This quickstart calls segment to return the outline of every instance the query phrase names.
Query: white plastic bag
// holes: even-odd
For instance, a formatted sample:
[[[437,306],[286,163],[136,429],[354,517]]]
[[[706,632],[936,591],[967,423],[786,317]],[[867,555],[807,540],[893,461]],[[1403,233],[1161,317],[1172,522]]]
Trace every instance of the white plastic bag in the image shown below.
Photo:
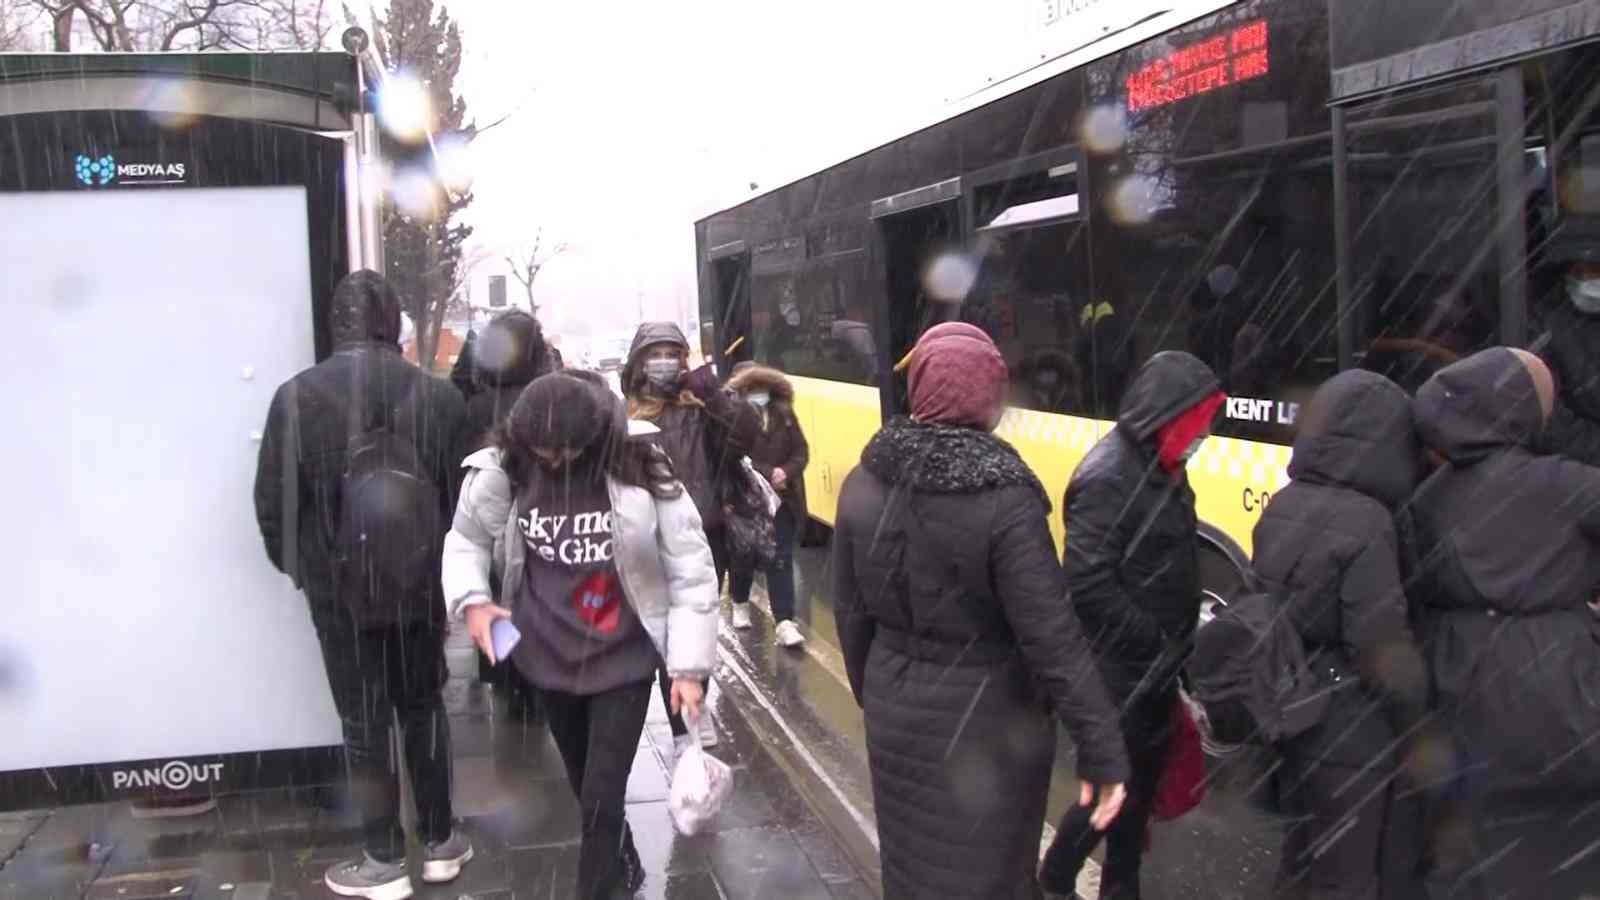
[[[741,466],[744,471],[744,475],[762,497],[768,517],[775,517],[782,501],[776,490],[772,487],[768,479],[757,472],[751,459],[747,456],[741,459]]]
[[[689,730],[687,746],[676,762],[668,802],[670,815],[678,831],[686,836],[697,834],[718,813],[733,787],[733,773],[728,765],[704,752],[700,744],[698,722],[697,718],[688,722]]]

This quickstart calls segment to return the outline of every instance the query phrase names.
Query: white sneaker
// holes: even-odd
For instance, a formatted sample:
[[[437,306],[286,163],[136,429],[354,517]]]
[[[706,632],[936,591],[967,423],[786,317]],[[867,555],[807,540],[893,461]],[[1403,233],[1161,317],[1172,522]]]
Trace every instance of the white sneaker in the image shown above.
[[[457,829],[446,841],[435,844],[429,844],[424,847],[422,872],[422,880],[432,885],[451,881],[459,876],[464,865],[472,860],[474,854],[473,847]]]
[[[737,603],[733,605],[732,618],[733,626],[738,629],[748,629],[752,627],[752,621],[748,603]]]
[[[806,639],[794,621],[785,619],[776,626],[776,639],[779,645],[786,648],[793,648],[802,646]]]

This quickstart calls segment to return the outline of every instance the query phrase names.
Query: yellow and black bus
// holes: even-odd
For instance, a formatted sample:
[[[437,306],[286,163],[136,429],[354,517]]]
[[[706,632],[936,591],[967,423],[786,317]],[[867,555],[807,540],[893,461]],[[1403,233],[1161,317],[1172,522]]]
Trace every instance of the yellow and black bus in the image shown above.
[[[1284,484],[1298,405],[1327,377],[1347,367],[1377,368],[1412,389],[1439,366],[1485,345],[1530,343],[1547,292],[1536,254],[1542,238],[1563,216],[1600,209],[1600,0],[1243,0],[1147,14],[1128,5],[1135,22],[921,129],[697,222],[702,330],[720,366],[752,358],[790,372],[813,453],[807,498],[814,517],[831,524],[841,481],[884,416],[901,411],[905,390],[896,366],[925,327],[955,318],[985,327],[1006,355],[1013,374],[1013,409],[1000,427],[1058,498],[1085,451],[1111,427],[1122,388],[1145,357],[1164,349],[1188,349],[1215,368],[1231,397],[1216,435],[1189,464],[1201,514],[1207,588],[1226,597],[1247,569],[1251,530],[1268,498]]]

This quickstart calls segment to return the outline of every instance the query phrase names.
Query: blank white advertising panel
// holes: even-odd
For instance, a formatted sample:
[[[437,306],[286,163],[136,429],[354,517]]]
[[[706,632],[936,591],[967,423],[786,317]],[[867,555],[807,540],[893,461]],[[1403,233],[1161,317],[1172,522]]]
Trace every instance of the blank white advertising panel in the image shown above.
[[[0,490],[10,513],[0,518],[0,569],[7,581],[0,607],[0,771],[334,745],[342,739],[305,599],[267,561],[254,517],[252,491],[260,431],[275,387],[314,361],[305,190],[299,187],[0,194],[0,307],[7,330],[0,360]]]

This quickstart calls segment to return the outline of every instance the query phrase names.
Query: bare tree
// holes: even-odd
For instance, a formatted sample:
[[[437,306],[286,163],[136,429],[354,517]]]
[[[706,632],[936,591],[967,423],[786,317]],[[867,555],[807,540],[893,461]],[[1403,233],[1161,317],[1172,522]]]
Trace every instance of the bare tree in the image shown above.
[[[123,52],[231,50],[312,49],[323,46],[333,26],[325,0],[25,0],[49,25],[49,45],[58,52],[86,49]],[[23,0],[0,0],[21,7]]]
[[[34,49],[36,45],[33,36],[37,29],[40,18],[39,11],[34,3],[24,0],[0,0],[0,52],[13,51],[23,51]]]
[[[537,277],[545,266],[553,259],[566,251],[569,246],[563,242],[548,248],[543,247],[542,227],[536,233],[530,248],[515,255],[506,255],[506,261],[511,267],[513,275],[524,287],[527,295],[530,314],[537,316],[537,306],[534,299],[534,287]]]

